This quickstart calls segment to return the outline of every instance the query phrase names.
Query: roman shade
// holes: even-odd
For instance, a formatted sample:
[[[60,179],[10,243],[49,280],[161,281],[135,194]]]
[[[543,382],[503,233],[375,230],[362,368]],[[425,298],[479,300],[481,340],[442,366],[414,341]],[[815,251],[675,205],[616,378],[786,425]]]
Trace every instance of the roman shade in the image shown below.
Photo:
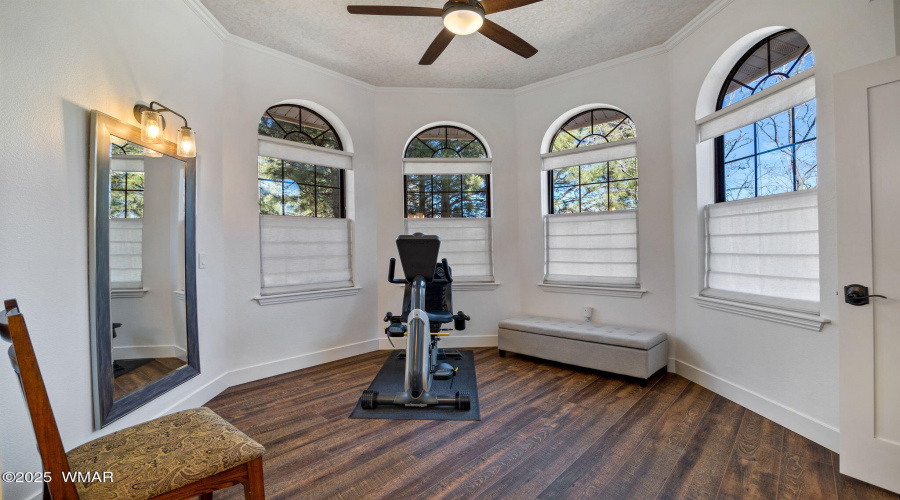
[[[109,252],[110,286],[116,289],[138,289],[142,287],[142,251],[143,219],[135,218],[110,218],[109,223]]]
[[[352,286],[351,255],[351,223],[350,219],[268,215],[260,215],[261,265],[262,296]]]
[[[258,136],[258,155],[273,158],[326,167],[331,167],[349,170],[352,169],[352,153],[275,138],[263,136]]]
[[[474,282],[493,282],[491,218],[406,218],[405,223],[406,234],[422,233],[438,235],[441,241],[439,258],[446,258],[451,266],[454,280]]]
[[[542,154],[542,170],[546,171],[568,167],[594,164],[628,158],[637,157],[636,140],[635,138],[562,151]]]
[[[760,92],[702,118],[697,121],[699,138],[700,142],[715,138],[742,127],[756,122],[809,101],[815,98],[815,83],[814,70],[807,70]]]
[[[562,283],[566,284],[635,286],[639,283],[638,260],[638,233],[637,210],[615,210],[617,211],[545,215],[545,283]]]
[[[462,158],[458,159],[454,158],[406,158],[403,163],[403,171],[404,175],[443,175],[474,174],[487,175],[491,173],[491,159],[486,159],[474,158],[470,159]]]
[[[709,205],[706,209],[706,287],[700,295],[813,313],[819,313],[819,262],[817,190],[801,191]]]

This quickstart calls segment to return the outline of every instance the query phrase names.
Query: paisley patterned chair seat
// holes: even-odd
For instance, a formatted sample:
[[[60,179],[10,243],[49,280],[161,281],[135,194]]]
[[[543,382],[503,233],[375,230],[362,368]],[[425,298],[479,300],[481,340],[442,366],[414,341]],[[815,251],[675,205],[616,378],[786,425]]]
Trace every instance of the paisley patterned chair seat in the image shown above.
[[[75,483],[80,500],[146,500],[262,457],[264,448],[208,408],[203,407],[175,413],[104,436],[80,446],[66,453],[72,473],[112,472],[113,481],[93,481],[86,483]]]

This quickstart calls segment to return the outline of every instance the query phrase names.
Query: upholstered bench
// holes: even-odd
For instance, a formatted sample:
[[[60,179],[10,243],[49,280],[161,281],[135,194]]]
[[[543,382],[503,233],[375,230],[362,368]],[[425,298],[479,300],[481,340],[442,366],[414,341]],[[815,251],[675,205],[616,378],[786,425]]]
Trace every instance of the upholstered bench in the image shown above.
[[[567,320],[535,316],[521,316],[501,321],[499,325],[498,348],[502,357],[507,351],[598,370],[645,379],[668,364],[668,342],[666,333],[656,331],[582,321]]]

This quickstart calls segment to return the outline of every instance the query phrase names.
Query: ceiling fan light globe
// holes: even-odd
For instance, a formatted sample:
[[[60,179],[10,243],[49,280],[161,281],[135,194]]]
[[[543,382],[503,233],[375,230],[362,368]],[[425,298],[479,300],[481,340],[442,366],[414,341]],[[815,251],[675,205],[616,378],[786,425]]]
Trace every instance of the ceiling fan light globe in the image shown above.
[[[477,10],[470,8],[465,4],[461,4],[461,8],[447,9],[443,14],[443,22],[445,27],[456,35],[467,35],[475,32],[479,30],[483,24],[484,18],[483,14]]]

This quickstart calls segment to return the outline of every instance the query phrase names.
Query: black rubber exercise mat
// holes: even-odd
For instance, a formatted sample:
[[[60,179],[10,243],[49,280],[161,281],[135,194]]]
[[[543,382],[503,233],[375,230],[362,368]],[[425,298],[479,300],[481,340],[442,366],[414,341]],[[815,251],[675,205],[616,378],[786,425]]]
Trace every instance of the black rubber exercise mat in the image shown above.
[[[473,351],[469,350],[459,350],[462,360],[447,360],[448,364],[460,367],[451,385],[451,381],[433,381],[432,392],[443,395],[454,394],[458,391],[469,391],[471,399],[471,408],[464,412],[451,406],[407,407],[396,405],[379,406],[370,410],[361,409],[359,400],[349,418],[428,420],[480,420],[480,413]],[[369,387],[368,389],[389,394],[403,391],[404,381],[405,359],[398,359],[403,350],[395,350],[391,354]]]

